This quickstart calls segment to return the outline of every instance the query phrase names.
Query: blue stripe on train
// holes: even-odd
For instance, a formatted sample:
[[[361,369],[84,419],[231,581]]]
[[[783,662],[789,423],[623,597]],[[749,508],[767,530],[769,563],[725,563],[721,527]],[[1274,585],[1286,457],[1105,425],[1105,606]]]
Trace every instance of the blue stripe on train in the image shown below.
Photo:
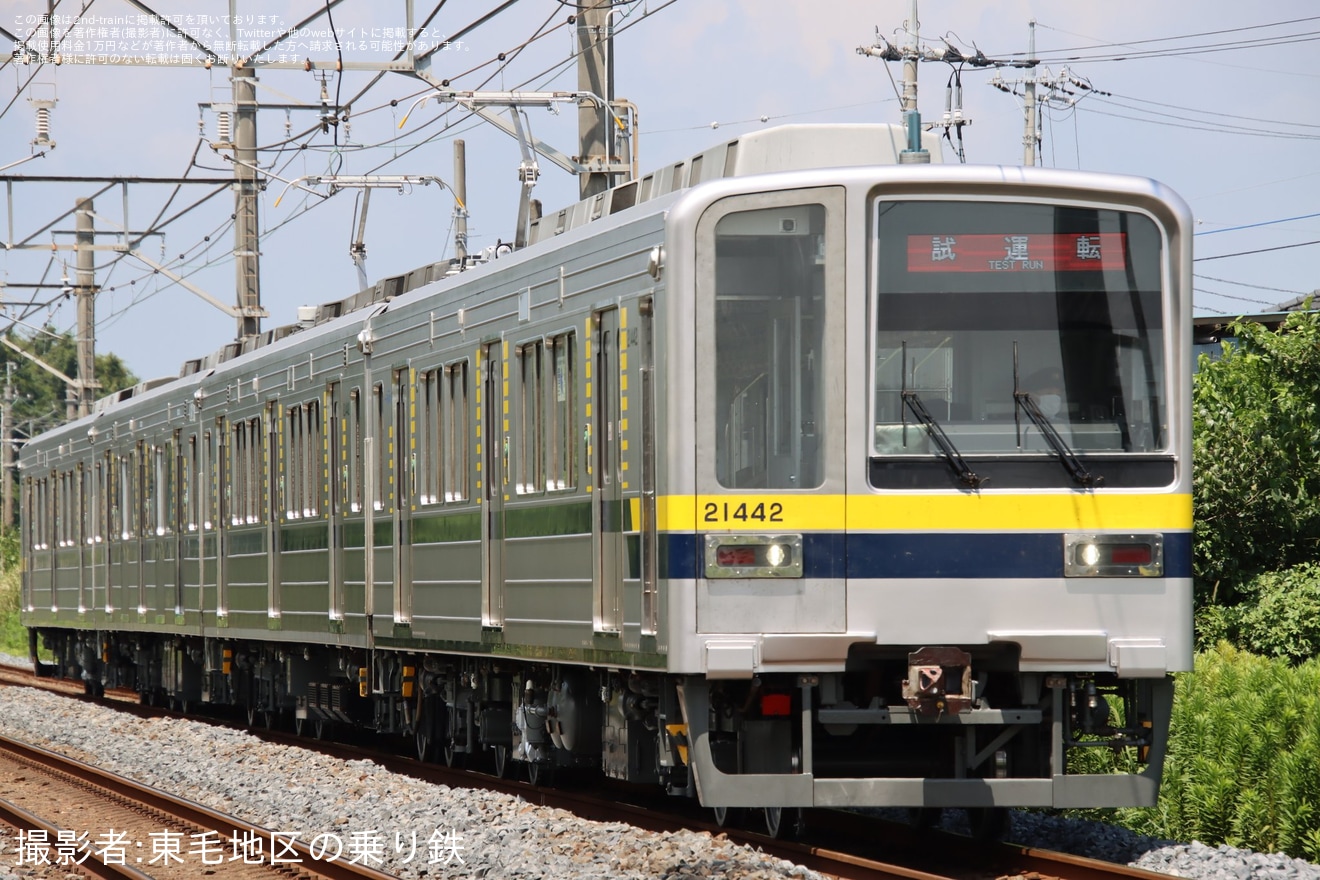
[[[803,533],[804,575],[810,578],[837,578],[1061,578],[1063,574],[1062,540],[1060,534],[1022,533],[971,534],[964,533],[881,534]],[[701,535],[672,533],[660,535],[661,578],[693,578],[704,575],[703,542]],[[1183,532],[1164,534],[1165,577],[1190,577],[1192,572],[1191,534]]]

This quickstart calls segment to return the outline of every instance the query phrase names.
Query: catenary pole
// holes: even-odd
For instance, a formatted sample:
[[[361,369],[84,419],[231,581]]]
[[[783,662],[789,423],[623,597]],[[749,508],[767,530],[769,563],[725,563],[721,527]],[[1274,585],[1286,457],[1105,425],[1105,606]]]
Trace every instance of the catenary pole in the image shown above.
[[[77,249],[76,260],[77,275],[76,283],[78,337],[77,335],[77,415],[81,417],[91,414],[94,391],[98,386],[95,376],[95,253],[94,207],[91,198],[78,201],[75,223]]]
[[[603,169],[615,163],[613,123],[613,72],[612,29],[610,19],[612,3],[608,0],[591,0],[577,14],[578,90],[602,97],[605,106],[589,102],[579,104],[579,163],[589,168],[580,174],[580,198],[585,199],[604,191],[612,185],[613,175]]]

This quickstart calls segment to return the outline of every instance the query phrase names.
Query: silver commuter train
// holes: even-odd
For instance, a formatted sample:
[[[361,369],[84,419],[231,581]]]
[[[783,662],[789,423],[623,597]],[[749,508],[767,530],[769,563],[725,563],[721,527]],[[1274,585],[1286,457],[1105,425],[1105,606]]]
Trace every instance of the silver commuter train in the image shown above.
[[[103,399],[93,414],[37,437],[22,450],[23,620],[55,654],[54,674],[82,677],[90,691],[128,685],[150,700],[238,705],[254,720],[292,717],[300,728],[353,723],[439,748],[450,763],[488,751],[498,773],[520,764],[537,780],[555,766],[591,765],[618,779],[659,784],[716,808],[763,806],[774,831],[784,808],[862,805],[982,808],[1153,804],[1173,701],[1169,673],[1191,667],[1190,218],[1184,203],[1153,180],[1043,169],[898,164],[904,133],[890,125],[788,126],[751,134],[537,221],[529,247],[479,265],[434,264],[315,310],[315,317],[184,365],[180,376]],[[1084,774],[1086,749],[1129,754],[1130,774]]]

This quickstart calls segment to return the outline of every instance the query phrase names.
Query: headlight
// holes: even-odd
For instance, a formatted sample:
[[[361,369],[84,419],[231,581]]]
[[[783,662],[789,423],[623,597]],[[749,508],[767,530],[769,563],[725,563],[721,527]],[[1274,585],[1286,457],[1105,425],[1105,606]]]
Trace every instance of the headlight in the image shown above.
[[[1162,535],[1126,535],[1064,534],[1064,573],[1066,577],[1110,576],[1119,577],[1158,577],[1163,575]]]
[[[802,546],[802,535],[709,535],[705,535],[705,573],[708,578],[783,577],[801,577],[803,573]]]

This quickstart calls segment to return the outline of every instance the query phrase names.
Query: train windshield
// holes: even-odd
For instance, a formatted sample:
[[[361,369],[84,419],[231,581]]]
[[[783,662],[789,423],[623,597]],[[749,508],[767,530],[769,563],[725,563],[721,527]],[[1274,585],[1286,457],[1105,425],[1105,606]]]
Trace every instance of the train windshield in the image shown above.
[[[877,456],[948,456],[936,435],[940,429],[957,453],[964,456],[1054,456],[1060,445],[1081,458],[1166,451],[1167,443],[1161,266],[1162,237],[1154,222],[1143,214],[1076,205],[937,201],[883,201],[877,204],[874,273],[873,453]]]

